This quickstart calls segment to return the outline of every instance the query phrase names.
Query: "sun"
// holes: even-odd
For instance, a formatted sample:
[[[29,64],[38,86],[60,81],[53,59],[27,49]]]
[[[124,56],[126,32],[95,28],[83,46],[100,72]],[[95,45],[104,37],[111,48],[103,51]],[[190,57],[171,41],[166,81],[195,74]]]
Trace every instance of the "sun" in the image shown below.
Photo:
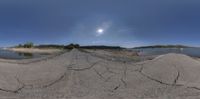
[[[104,29],[97,29],[97,36],[103,35],[104,33]]]
[[[103,33],[105,31],[102,29],[98,29],[97,32],[99,33]]]

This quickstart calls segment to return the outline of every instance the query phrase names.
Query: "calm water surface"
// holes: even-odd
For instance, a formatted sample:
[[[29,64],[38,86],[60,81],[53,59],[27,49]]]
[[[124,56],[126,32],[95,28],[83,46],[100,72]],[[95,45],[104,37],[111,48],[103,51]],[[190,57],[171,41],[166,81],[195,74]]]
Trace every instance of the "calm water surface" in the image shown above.
[[[140,55],[145,55],[143,56],[148,55],[159,55],[171,53],[179,53],[188,55],[194,57],[200,57],[200,48],[144,48],[140,49],[134,49],[138,51]]]
[[[23,59],[36,58],[46,56],[48,56],[44,54],[40,54],[36,53],[38,54],[34,53],[24,53],[11,51],[2,49],[0,49],[0,58],[7,59]]]

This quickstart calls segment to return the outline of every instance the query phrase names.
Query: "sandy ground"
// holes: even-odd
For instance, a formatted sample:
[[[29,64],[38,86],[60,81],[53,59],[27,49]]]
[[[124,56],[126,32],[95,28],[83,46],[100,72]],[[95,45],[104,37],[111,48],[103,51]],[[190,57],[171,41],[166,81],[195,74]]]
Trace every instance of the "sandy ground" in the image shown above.
[[[46,53],[50,54],[55,53],[62,51],[61,49],[45,49],[31,48],[9,48],[6,50],[16,51],[17,52],[30,53]]]
[[[112,59],[103,56],[104,54],[100,52],[97,53],[93,52],[82,51],[75,49],[70,52],[67,52],[58,56],[49,59],[23,64],[19,62],[13,63],[0,62],[0,99],[200,99],[200,62],[188,56],[179,54],[168,54],[159,56],[152,60],[148,60],[140,62],[134,62],[127,60],[122,60],[116,59],[119,57],[112,57]]]
[[[200,61],[200,58],[194,58],[199,61]]]

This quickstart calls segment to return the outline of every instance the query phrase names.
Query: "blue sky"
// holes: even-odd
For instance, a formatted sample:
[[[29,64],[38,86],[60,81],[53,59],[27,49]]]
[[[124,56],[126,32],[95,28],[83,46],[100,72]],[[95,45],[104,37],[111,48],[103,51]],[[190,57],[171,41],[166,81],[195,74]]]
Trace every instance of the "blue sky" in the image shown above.
[[[61,44],[78,43],[82,45],[114,45],[128,47],[159,44],[180,44],[194,46],[200,46],[200,12],[199,14],[200,6],[200,0],[0,0],[0,46],[10,46],[31,41],[37,44]],[[100,32],[98,30],[104,30]]]

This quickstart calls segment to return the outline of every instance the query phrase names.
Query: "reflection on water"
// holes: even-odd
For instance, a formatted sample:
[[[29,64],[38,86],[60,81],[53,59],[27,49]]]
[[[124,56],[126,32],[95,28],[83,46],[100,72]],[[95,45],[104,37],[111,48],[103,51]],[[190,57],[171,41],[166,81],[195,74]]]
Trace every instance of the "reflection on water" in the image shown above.
[[[21,56],[32,58],[33,57],[33,53],[23,53],[19,52],[18,55]]]
[[[9,59],[24,59],[35,58],[39,57],[46,56],[46,54],[30,53],[28,53],[16,52],[7,50],[1,49],[0,50],[0,58]]]

